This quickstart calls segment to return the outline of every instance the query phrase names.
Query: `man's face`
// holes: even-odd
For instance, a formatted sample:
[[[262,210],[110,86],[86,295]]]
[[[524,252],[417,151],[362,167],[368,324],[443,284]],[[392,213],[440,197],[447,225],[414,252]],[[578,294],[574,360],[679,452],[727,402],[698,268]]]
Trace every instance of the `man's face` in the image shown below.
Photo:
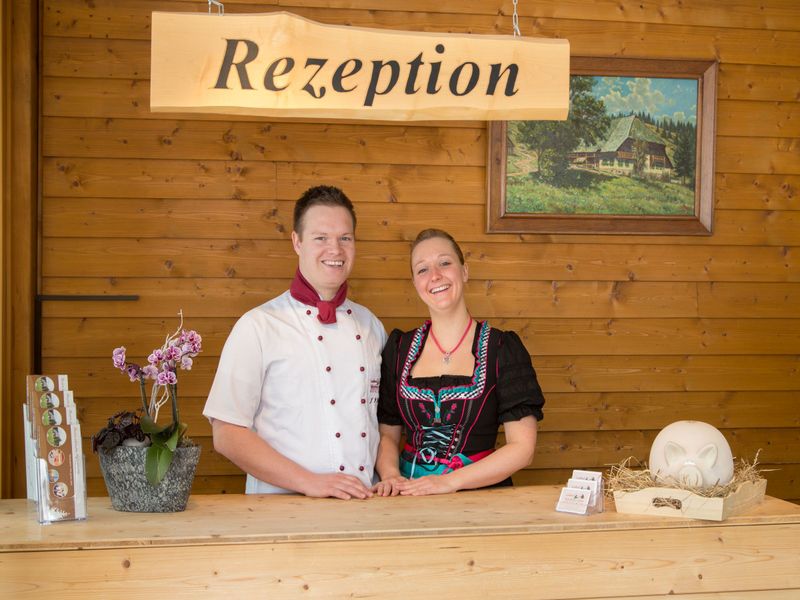
[[[299,267],[302,274],[325,301],[331,299],[339,288],[347,279],[352,269],[355,255],[355,245],[353,221],[348,210],[338,206],[315,205],[307,210],[301,221],[301,232],[292,232],[293,247],[299,258]]]

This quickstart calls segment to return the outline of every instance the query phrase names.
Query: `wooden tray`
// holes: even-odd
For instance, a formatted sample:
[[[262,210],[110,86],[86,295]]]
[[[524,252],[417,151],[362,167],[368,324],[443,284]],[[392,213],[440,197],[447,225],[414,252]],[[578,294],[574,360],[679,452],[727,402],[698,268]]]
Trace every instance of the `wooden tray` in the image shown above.
[[[617,512],[650,515],[658,515],[718,521],[722,521],[731,516],[743,513],[760,503],[764,499],[767,482],[765,478],[755,482],[745,482],[726,497],[711,498],[700,496],[688,490],[664,487],[652,487],[633,492],[613,492]]]

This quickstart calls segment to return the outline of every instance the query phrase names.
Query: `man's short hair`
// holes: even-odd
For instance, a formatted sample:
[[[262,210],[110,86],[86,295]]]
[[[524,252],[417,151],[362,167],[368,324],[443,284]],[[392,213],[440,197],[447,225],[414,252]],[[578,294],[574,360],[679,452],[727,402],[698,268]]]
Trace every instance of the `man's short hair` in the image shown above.
[[[314,206],[320,205],[345,208],[349,212],[352,219],[353,229],[355,232],[356,222],[356,216],[353,204],[347,196],[338,187],[321,185],[312,187],[305,191],[297,201],[294,208],[293,223],[293,230],[302,237],[303,218],[308,210]]]

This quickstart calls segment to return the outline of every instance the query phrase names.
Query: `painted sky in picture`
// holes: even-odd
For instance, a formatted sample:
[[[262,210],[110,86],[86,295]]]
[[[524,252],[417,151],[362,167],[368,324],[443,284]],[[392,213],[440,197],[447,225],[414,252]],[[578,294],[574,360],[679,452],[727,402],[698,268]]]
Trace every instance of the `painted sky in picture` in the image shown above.
[[[697,106],[697,81],[692,79],[651,78],[638,77],[594,77],[593,94],[604,102],[608,114],[628,114],[632,112],[647,112],[656,119],[668,117],[674,121],[687,122],[696,124]]]

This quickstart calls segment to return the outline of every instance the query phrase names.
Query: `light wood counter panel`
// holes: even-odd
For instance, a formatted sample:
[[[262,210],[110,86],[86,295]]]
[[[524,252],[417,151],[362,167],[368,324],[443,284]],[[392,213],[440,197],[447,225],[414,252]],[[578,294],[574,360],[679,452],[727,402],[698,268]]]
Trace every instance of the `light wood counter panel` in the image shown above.
[[[174,514],[138,514],[113,512],[107,499],[90,498],[88,521],[37,525],[32,503],[21,500],[0,501],[0,596],[24,599],[57,595],[61,598],[107,597],[118,592],[132,599],[169,591],[171,597],[251,595],[262,597],[360,597],[407,598],[421,592],[427,597],[485,597],[489,590],[501,598],[589,598],[679,594],[725,594],[759,591],[758,598],[785,598],[800,590],[800,507],[770,497],[749,513],[720,523],[619,514],[613,511],[587,517],[554,512],[559,490],[556,485],[473,492],[425,498],[383,498],[346,502],[290,496],[193,496],[186,512]]]

